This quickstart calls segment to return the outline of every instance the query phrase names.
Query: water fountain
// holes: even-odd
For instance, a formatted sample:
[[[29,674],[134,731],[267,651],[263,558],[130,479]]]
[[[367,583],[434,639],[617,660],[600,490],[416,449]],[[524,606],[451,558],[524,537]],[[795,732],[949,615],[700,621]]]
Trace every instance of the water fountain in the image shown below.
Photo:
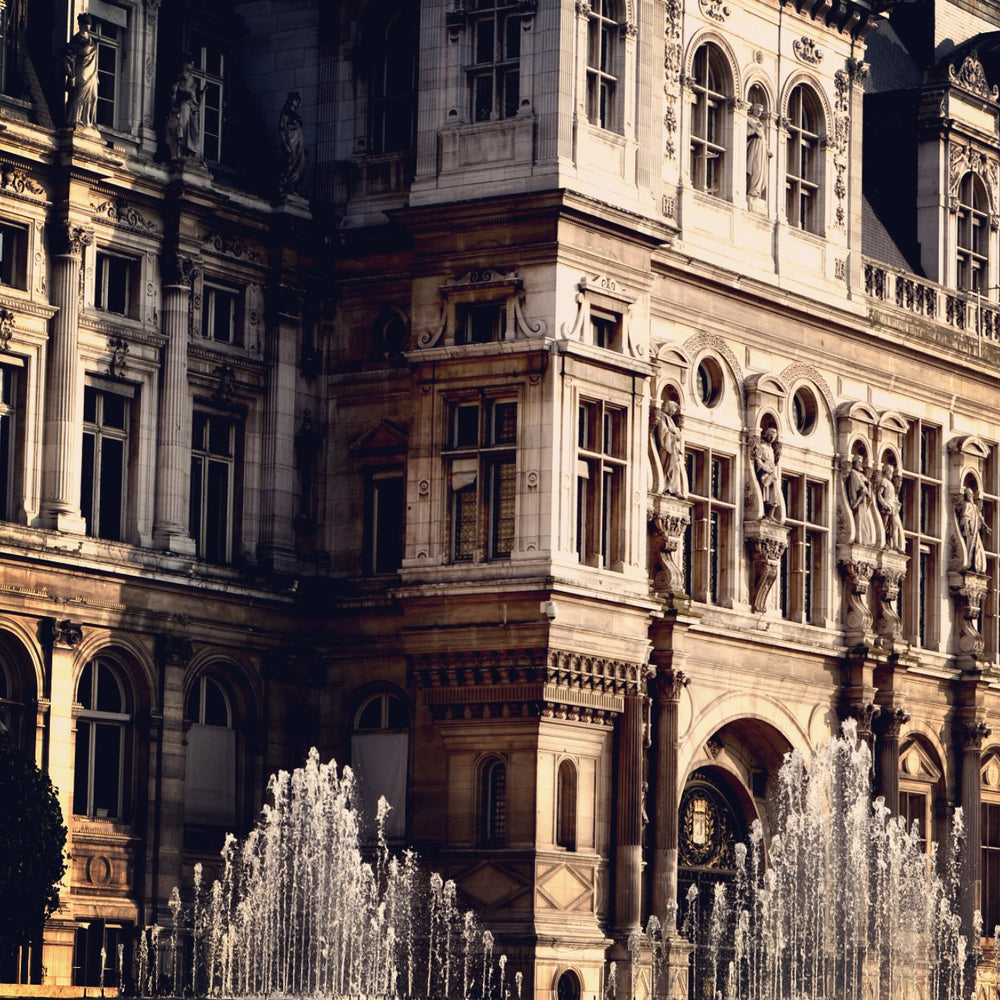
[[[760,822],[754,824],[749,844],[737,846],[737,875],[734,886],[716,886],[715,898],[699,904],[709,908],[697,946],[709,949],[709,982],[695,985],[698,997],[732,997],[741,1000],[824,1000],[965,1000],[966,943],[957,913],[958,885],[957,851],[963,833],[960,809],[952,819],[952,846],[941,878],[935,848],[927,854],[917,829],[906,830],[904,820],[891,815],[883,800],[870,798],[871,755],[852,723],[845,723],[843,735],[821,746],[808,764],[797,751],[787,755],[780,775],[771,842],[765,848]]]
[[[436,875],[423,876],[413,852],[391,857],[382,832],[388,805],[381,799],[377,819],[378,837],[373,859],[367,860],[361,844],[351,769],[321,763],[314,749],[302,768],[272,776],[269,787],[272,803],[264,808],[258,824],[241,845],[230,834],[223,850],[222,874],[210,887],[204,884],[201,866],[196,867],[192,900],[185,906],[176,887],[170,900],[173,928],[152,928],[140,938],[137,957],[137,990],[140,996],[157,992],[165,981],[175,995],[239,997],[359,997],[507,998],[520,996],[521,973],[505,981],[506,957],[501,955],[494,970],[492,935],[479,929],[472,914],[458,908],[455,884]]]

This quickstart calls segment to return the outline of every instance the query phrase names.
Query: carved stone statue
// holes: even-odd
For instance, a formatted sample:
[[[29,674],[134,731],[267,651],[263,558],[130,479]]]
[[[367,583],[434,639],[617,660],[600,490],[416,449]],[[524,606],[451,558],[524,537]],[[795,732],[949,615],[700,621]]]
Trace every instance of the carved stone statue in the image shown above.
[[[962,568],[978,573],[984,573],[986,569],[986,559],[982,533],[989,530],[986,526],[982,511],[982,500],[974,496],[972,488],[965,488],[961,499],[956,507],[956,511],[959,527],[966,549],[966,565]]]
[[[767,182],[768,162],[770,155],[768,150],[765,126],[762,120],[763,108],[761,104],[755,102],[749,110],[747,118],[747,200],[765,199],[767,192]]]
[[[298,110],[302,101],[299,92],[289,92],[279,118],[279,132],[283,153],[283,163],[279,181],[279,189],[282,194],[297,194],[304,170],[305,153],[303,135],[303,120]]]
[[[654,430],[656,447],[663,469],[664,479],[662,493],[680,497],[685,496],[684,475],[684,445],[682,431],[683,419],[676,401],[668,400],[663,408],[659,410]]]
[[[781,448],[776,428],[768,427],[762,431],[759,443],[754,445],[752,453],[755,475],[760,486],[765,516],[780,521],[781,499],[781,484],[778,466]]]
[[[877,531],[873,513],[873,498],[870,480],[864,470],[864,458],[859,454],[852,459],[852,466],[845,480],[845,490],[849,506],[853,515],[855,527],[855,540],[858,544],[872,546],[877,542]]]
[[[900,480],[899,474],[893,465],[885,463],[878,478],[875,497],[878,506],[883,516],[886,544],[888,548],[898,552],[905,552],[905,537],[900,513],[901,505],[898,495]]]
[[[181,58],[181,67],[177,77],[171,86],[171,107],[166,121],[165,140],[172,160],[180,160],[185,158],[198,157],[201,139],[200,124],[200,103],[203,90],[193,72],[193,58],[185,53]]]
[[[98,73],[98,41],[92,33],[93,20],[89,14],[83,13],[78,16],[79,31],[73,36],[66,49],[64,59],[64,68],[66,79],[66,88],[69,94],[66,110],[66,121],[68,125],[94,126],[96,120]]]

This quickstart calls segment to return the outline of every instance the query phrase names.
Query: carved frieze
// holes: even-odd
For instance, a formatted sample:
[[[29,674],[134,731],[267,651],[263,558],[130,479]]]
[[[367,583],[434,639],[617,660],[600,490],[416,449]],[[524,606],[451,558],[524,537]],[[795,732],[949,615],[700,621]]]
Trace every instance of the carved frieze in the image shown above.
[[[666,0],[664,7],[664,93],[665,99],[664,122],[665,141],[664,154],[668,161],[675,162],[677,154],[676,139],[678,125],[677,104],[680,93],[680,79],[682,64],[682,33],[683,3],[679,0]],[[675,213],[665,213],[669,217],[673,217]]]
[[[815,66],[819,65],[822,61],[824,53],[814,40],[806,36],[801,36],[793,41],[793,50],[796,57],[802,62],[808,65]]]
[[[0,172],[0,187],[5,191],[20,195],[29,194],[41,196],[45,196],[45,189],[31,177],[22,171],[10,166],[4,166]]]
[[[225,256],[253,263],[257,263],[263,261],[263,255],[259,249],[238,237],[227,237],[218,233],[208,232],[203,235],[202,240],[203,245],[211,248],[216,252]]]
[[[7,352],[12,338],[15,324],[15,317],[13,312],[5,308],[0,308],[0,351]]]
[[[699,0],[699,6],[704,16],[719,23],[724,23],[729,17],[731,13],[730,7],[721,0]]]
[[[99,203],[90,203],[95,216],[102,216],[119,228],[134,232],[146,234],[156,232],[156,224],[145,218],[139,209],[128,205],[124,198],[107,199]]]
[[[954,64],[950,65],[948,70],[950,82],[971,93],[994,101],[998,100],[998,87],[988,82],[981,62],[978,57],[978,50],[973,48],[965,58],[958,70]]]

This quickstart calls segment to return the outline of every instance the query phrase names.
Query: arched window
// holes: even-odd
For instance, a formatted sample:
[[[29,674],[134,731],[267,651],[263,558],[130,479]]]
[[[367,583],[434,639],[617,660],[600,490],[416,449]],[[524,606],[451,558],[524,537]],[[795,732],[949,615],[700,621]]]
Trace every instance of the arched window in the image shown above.
[[[237,811],[236,738],[232,701],[224,682],[216,676],[205,672],[195,679],[188,692],[185,705],[187,760],[185,780],[185,822],[211,825],[234,823]]]
[[[111,659],[95,658],[85,666],[78,684],[76,698],[81,707],[77,723],[73,810],[75,814],[92,817],[122,819],[125,813],[125,795],[131,716],[128,695],[119,667]]]
[[[575,972],[571,970],[565,970],[559,977],[556,990],[557,1000],[580,1000],[581,994],[581,987],[579,978]]]
[[[494,757],[485,762],[481,770],[481,799],[480,806],[481,828],[481,841],[483,846],[498,846],[506,843],[508,834],[507,817],[507,768],[504,761]]]
[[[806,84],[800,84],[792,91],[788,106],[788,132],[786,154],[786,212],[789,225],[814,233],[820,232],[821,224],[820,188],[822,171],[822,158],[820,144],[823,117],[821,107],[815,94]]]
[[[370,108],[369,153],[405,152],[416,147],[415,129],[417,56],[418,48],[414,43],[419,30],[410,11],[394,15],[384,29],[380,51],[374,56],[370,86]]]
[[[622,46],[621,29],[618,18],[617,0],[589,0],[587,35],[587,113],[589,122],[604,129],[621,131],[620,118],[617,109],[617,86],[621,73]]]
[[[972,171],[963,177],[959,187],[957,215],[957,265],[956,280],[958,289],[975,292],[983,291],[988,288],[988,245],[989,235],[988,212],[988,197],[982,180]]]
[[[573,763],[564,759],[559,766],[557,776],[556,799],[556,842],[558,846],[571,850],[576,850],[577,843],[576,824],[577,802],[577,774]]]
[[[357,779],[362,829],[374,833],[374,821],[379,798],[383,796],[392,808],[384,822],[385,837],[392,839],[402,839],[406,834],[409,712],[403,698],[391,692],[378,692],[363,700],[355,715],[351,744],[351,763]]]
[[[20,746],[20,729],[21,715],[23,707],[15,683],[16,674],[12,666],[6,662],[6,654],[0,648],[0,723],[5,733],[0,732],[0,738],[8,738],[13,746]]]
[[[693,99],[691,129],[691,180],[694,188],[715,195],[725,195],[725,172],[728,168],[726,144],[729,136],[729,104],[732,88],[727,63],[720,49],[712,44],[704,44],[696,51],[693,64],[692,83]]]

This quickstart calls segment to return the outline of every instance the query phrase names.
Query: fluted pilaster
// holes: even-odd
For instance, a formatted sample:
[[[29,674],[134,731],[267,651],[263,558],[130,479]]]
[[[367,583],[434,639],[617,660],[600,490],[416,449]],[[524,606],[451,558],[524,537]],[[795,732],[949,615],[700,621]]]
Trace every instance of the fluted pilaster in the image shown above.
[[[615,844],[615,924],[618,933],[624,937],[641,925],[641,878],[642,872],[641,849],[643,777],[642,772],[643,745],[642,720],[643,698],[640,693],[630,692],[624,696],[624,710],[618,720],[617,735],[617,798]]]

